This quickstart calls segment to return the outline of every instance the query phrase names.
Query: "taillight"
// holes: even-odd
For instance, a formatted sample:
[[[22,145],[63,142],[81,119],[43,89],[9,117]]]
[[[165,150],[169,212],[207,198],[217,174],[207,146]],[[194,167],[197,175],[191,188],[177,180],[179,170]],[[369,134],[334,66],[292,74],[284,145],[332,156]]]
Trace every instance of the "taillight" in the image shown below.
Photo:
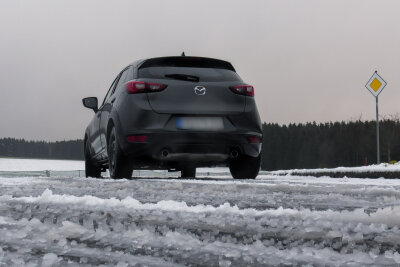
[[[140,81],[130,81],[126,83],[126,88],[128,93],[130,94],[141,93],[145,93],[158,92],[163,90],[168,86],[164,84],[152,83],[151,83]]]
[[[254,97],[254,87],[250,85],[241,85],[237,86],[233,86],[229,87],[233,92],[239,94]]]
[[[144,93],[146,88],[146,84],[145,82],[135,81],[131,81],[126,83],[127,92],[131,94],[138,93]]]
[[[257,136],[249,136],[248,141],[249,139],[249,143],[261,143],[261,138]]]
[[[146,141],[147,140],[147,136],[145,135],[135,135],[133,136],[128,136],[126,137],[127,141],[132,142],[136,142],[141,143]]]

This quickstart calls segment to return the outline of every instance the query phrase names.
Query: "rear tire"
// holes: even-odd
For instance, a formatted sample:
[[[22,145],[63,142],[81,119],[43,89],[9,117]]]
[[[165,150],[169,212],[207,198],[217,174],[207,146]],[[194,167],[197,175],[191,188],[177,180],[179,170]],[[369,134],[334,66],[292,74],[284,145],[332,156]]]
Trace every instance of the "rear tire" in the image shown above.
[[[129,160],[123,153],[119,145],[118,139],[115,128],[113,128],[110,135],[108,145],[107,154],[108,152],[108,157],[109,169],[110,177],[115,179],[124,178],[131,178],[133,169],[133,165],[129,161]]]
[[[259,173],[261,161],[261,154],[257,157],[252,157],[244,155],[240,155],[239,157],[231,161],[229,167],[231,174],[234,179],[255,179]]]
[[[97,166],[94,164],[90,154],[90,148],[88,143],[86,140],[85,149],[85,176],[87,177],[100,178],[101,176],[101,168]]]
[[[181,177],[184,178],[195,178],[196,174],[196,169],[195,167],[187,166],[185,167],[183,167],[181,171]]]

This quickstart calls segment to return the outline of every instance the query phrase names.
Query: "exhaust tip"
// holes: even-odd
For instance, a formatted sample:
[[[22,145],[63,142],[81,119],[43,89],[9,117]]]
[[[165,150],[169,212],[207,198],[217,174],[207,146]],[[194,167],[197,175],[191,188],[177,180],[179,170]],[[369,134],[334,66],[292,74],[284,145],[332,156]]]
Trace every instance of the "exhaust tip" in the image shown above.
[[[239,152],[236,150],[232,150],[230,154],[231,157],[233,158],[237,158],[239,156]]]
[[[166,157],[169,155],[169,151],[166,149],[165,149],[161,151],[161,156],[165,158]]]

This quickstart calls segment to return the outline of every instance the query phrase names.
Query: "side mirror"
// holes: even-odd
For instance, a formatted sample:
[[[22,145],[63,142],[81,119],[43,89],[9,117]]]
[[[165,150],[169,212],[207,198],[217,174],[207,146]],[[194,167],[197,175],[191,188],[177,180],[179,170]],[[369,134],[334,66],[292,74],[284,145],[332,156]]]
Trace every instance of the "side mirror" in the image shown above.
[[[82,99],[82,100],[84,107],[91,109],[93,109],[95,113],[96,112],[98,111],[98,101],[97,97],[89,97]]]

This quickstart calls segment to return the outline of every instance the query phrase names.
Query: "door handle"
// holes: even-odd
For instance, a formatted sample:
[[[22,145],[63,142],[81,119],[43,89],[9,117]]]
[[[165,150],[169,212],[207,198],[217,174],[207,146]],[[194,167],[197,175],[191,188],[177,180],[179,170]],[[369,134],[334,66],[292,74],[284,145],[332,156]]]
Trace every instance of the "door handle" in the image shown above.
[[[116,99],[117,98],[114,98],[109,101],[112,103],[114,103]]]
[[[101,114],[101,112],[99,112],[95,115],[99,118],[100,118]]]

